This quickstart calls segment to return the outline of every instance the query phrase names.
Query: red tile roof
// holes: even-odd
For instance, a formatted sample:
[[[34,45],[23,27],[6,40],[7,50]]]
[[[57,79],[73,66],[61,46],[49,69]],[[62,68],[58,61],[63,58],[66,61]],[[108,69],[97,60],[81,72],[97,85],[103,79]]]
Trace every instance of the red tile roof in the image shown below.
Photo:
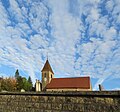
[[[50,71],[54,74],[52,69],[50,65],[48,60],[46,60],[46,62],[42,70],[42,72],[45,71]]]
[[[90,89],[90,84],[91,86],[90,81],[90,77],[79,77],[77,78],[53,78],[50,83],[46,86],[46,89],[68,89],[66,88],[70,89],[68,88],[75,89],[73,88],[78,89],[76,88],[83,89]]]

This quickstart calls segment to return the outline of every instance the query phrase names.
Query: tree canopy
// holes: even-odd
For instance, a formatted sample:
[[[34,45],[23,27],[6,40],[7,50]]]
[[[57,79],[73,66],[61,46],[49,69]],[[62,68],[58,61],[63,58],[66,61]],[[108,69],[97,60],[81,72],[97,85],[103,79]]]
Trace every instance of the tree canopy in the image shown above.
[[[8,91],[21,91],[21,89],[24,89],[26,91],[31,91],[32,89],[32,85],[33,87],[32,82],[30,75],[27,80],[25,77],[20,76],[18,68],[15,73],[15,76],[13,77],[5,78],[1,78],[0,81],[0,92],[1,90]]]

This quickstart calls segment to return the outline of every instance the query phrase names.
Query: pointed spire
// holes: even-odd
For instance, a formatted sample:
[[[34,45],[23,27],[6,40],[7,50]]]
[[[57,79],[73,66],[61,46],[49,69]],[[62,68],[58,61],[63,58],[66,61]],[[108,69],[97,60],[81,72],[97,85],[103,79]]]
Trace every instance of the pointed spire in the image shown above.
[[[49,63],[48,59],[47,59],[45,64],[41,72],[46,71],[50,71],[54,74],[52,69]]]

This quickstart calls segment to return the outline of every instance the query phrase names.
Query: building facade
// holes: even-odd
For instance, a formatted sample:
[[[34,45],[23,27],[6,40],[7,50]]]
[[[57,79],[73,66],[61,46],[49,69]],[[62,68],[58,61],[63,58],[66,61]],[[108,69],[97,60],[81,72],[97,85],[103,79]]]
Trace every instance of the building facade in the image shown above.
[[[92,85],[91,87],[90,77],[83,77],[67,78],[54,78],[54,73],[50,65],[48,60],[46,60],[46,62],[42,70],[41,69],[42,75],[42,80],[40,85],[40,83],[37,79],[36,82],[36,91],[92,91]]]

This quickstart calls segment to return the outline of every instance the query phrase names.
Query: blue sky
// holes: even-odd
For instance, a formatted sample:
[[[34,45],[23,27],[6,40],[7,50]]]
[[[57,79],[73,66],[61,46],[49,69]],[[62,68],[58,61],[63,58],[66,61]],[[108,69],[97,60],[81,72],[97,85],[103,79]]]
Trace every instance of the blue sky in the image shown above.
[[[48,54],[50,63],[52,67],[56,77],[71,77],[90,76],[91,78],[93,89],[96,90],[98,89],[98,84],[102,84],[106,90],[115,90],[120,89],[120,0],[59,0],[61,1],[55,0],[0,0],[0,75],[5,77],[10,76],[14,76],[15,70],[19,69],[21,75],[27,77],[30,75],[34,83],[36,79],[41,79],[41,70],[44,64]]]

